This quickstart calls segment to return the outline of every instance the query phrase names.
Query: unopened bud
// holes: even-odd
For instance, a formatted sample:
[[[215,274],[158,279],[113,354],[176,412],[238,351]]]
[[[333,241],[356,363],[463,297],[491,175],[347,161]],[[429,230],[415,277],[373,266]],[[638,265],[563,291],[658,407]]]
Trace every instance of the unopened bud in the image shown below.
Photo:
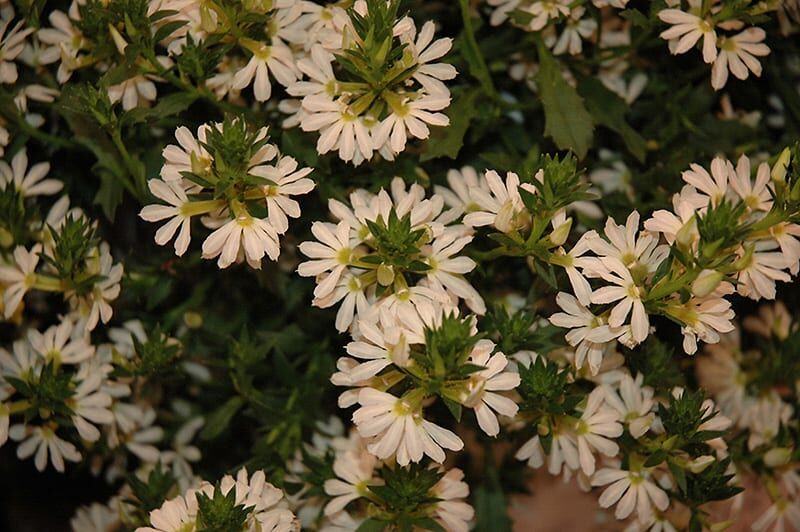
[[[377,270],[377,279],[380,285],[387,286],[391,285],[394,281],[395,274],[394,269],[391,265],[381,264]]]
[[[120,54],[124,54],[128,44],[123,37],[119,32],[113,24],[109,24],[109,31],[111,35],[115,45]]]
[[[673,449],[678,440],[678,436],[674,435],[663,442],[662,447],[663,449],[668,451]]]
[[[754,250],[753,246],[745,246],[745,254],[735,261],[730,267],[735,271],[741,271],[750,266],[752,262]]]
[[[701,271],[701,272],[692,284],[691,289],[694,296],[702,298],[715,291],[723,279],[724,275],[714,270],[706,270]]]
[[[0,247],[7,248],[11,247],[14,243],[14,238],[13,234],[4,228],[0,228]]]
[[[785,183],[788,165],[791,158],[791,153],[788,147],[782,151],[773,167],[771,171],[771,178],[774,182]]]
[[[211,9],[204,4],[200,8],[200,16],[201,26],[202,30],[208,33],[212,33],[216,32],[217,26],[217,22],[215,17],[213,14]]]
[[[696,218],[693,217],[690,221],[683,225],[676,235],[676,241],[680,247],[685,249],[691,247],[697,236],[697,229]]]
[[[572,223],[572,218],[568,218],[567,221],[555,228],[549,236],[551,243],[556,246],[560,246],[565,243],[569,235],[571,229]]]
[[[392,47],[392,38],[386,38],[381,44],[381,45],[375,53],[375,57],[378,62],[383,63]]]
[[[207,168],[207,165],[203,163],[193,150],[190,155],[190,164],[192,173],[201,176],[205,176]]]
[[[774,448],[765,453],[763,460],[768,467],[775,467],[787,464],[791,459],[793,452],[791,448],[787,448],[777,447],[779,448]]]
[[[702,473],[709,465],[715,461],[714,457],[710,455],[703,455],[693,460],[688,464],[688,468],[692,473],[697,474]]]
[[[203,323],[203,318],[201,314],[197,312],[192,311],[188,311],[184,314],[183,318],[185,325],[190,329],[197,329],[201,327]]]

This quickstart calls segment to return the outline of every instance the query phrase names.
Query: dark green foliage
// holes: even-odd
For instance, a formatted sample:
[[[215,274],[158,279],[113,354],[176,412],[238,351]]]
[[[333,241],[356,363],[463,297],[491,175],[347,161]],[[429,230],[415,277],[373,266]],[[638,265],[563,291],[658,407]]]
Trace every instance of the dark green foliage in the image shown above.
[[[128,475],[127,482],[131,489],[133,496],[127,500],[135,506],[145,519],[151,511],[161,507],[163,501],[169,499],[177,488],[176,481],[172,474],[159,463],[150,472],[145,479],[140,479],[137,475],[133,474]]]
[[[362,257],[362,261],[369,264],[384,265],[419,273],[427,271],[430,267],[418,259],[420,247],[427,238],[425,229],[411,229],[411,213],[405,214],[402,218],[398,217],[396,210],[392,208],[386,221],[380,214],[375,222],[367,221],[367,225],[374,240],[375,254]]]
[[[673,437],[677,437],[687,443],[699,443],[724,435],[726,431],[702,429],[701,425],[720,413],[714,408],[709,409],[702,406],[706,396],[702,390],[697,390],[693,392],[685,391],[677,398],[670,395],[669,406],[659,405],[659,415],[666,431]]]
[[[384,481],[384,485],[370,486],[370,491],[379,499],[374,504],[376,508],[374,516],[369,520],[374,522],[362,526],[358,530],[381,530],[388,525],[393,525],[403,531],[410,531],[417,527],[427,530],[439,531],[443,529],[429,517],[430,506],[438,500],[430,491],[444,475],[435,469],[431,469],[416,465],[405,467],[383,467],[378,474]]]
[[[224,495],[218,482],[211,497],[199,490],[196,494],[198,506],[197,523],[197,532],[234,532],[243,530],[250,511],[243,504],[236,504],[236,491],[235,486],[230,487],[227,494]]]
[[[569,369],[561,369],[556,363],[546,362],[545,358],[540,356],[535,359],[527,369],[521,365],[519,367],[521,383],[518,389],[523,398],[522,409],[533,413],[536,417],[547,414],[564,414],[570,412],[583,397],[579,395],[575,396],[566,395],[568,381],[570,374]]]
[[[71,372],[65,370],[53,361],[49,361],[37,375],[31,372],[20,379],[10,377],[6,378],[29,403],[25,411],[25,419],[27,423],[39,417],[43,422],[50,419],[63,424],[74,412],[68,405],[68,401],[74,396],[75,386]]]
[[[510,313],[505,306],[498,304],[492,306],[480,323],[481,329],[492,332],[491,337],[497,344],[498,351],[509,354],[521,351],[531,351],[542,354],[546,354],[560,345],[559,329],[549,324],[545,325],[539,323],[540,317],[535,313],[525,309]]]
[[[86,293],[102,276],[95,272],[100,269],[95,265],[89,265],[87,261],[99,261],[98,257],[90,255],[100,242],[94,226],[90,220],[85,217],[68,214],[60,229],[49,228],[54,240],[52,254],[43,254],[42,259],[54,268],[62,284],[79,294]]]

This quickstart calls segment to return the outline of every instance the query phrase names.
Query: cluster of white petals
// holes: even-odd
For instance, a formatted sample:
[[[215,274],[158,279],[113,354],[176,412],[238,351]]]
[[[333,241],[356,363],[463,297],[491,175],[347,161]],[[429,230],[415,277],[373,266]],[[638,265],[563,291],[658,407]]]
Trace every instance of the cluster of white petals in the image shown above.
[[[265,473],[260,470],[250,475],[243,467],[237,473],[236,477],[225,475],[216,487],[208,482],[202,482],[199,487],[190,489],[184,493],[164,502],[162,506],[152,511],[149,517],[151,526],[136,528],[137,532],[177,532],[196,529],[200,515],[198,500],[200,496],[214,498],[216,488],[225,496],[233,490],[235,495],[234,504],[243,506],[247,513],[242,530],[253,532],[290,532],[299,531],[300,527],[294,515],[289,509],[283,492],[266,481]]]
[[[336,223],[318,221],[313,224],[312,231],[317,240],[302,243],[299,250],[310,259],[297,267],[301,276],[315,277],[317,282],[313,305],[324,308],[340,304],[335,325],[339,331],[352,330],[355,317],[374,322],[387,314],[407,327],[421,331],[423,323],[430,323],[440,309],[455,309],[459,301],[464,301],[473,312],[481,314],[485,311],[484,300],[463,276],[474,269],[476,262],[460,253],[473,238],[463,225],[457,224],[451,211],[445,211],[444,198],[436,194],[427,199],[421,185],[414,184],[407,188],[402,179],[398,177],[392,180],[390,191],[380,190],[376,195],[360,188],[350,194],[349,205],[336,199],[329,199],[329,209]],[[365,261],[364,257],[380,251],[380,242],[371,232],[369,224],[387,223],[392,215],[409,219],[410,230],[422,233],[417,244],[418,256],[414,257],[423,267],[417,271],[405,274],[392,265]]]
[[[224,163],[218,163],[208,150],[207,137],[212,129],[221,134],[225,134],[225,124],[202,124],[195,137],[187,127],[179,127],[175,134],[178,145],[168,145],[163,152],[165,162],[161,170],[161,179],[151,179],[148,184],[151,194],[165,203],[145,206],[139,214],[144,220],[152,222],[166,221],[155,234],[156,244],[165,245],[175,237],[174,247],[177,255],[182,256],[190,247],[192,218],[197,217],[206,228],[213,230],[205,239],[202,246],[202,257],[208,259],[218,258],[217,263],[220,268],[226,268],[236,262],[246,261],[251,267],[259,269],[265,255],[274,262],[280,254],[279,238],[289,229],[289,218],[297,218],[301,215],[300,205],[292,196],[307,194],[314,188],[314,182],[305,176],[312,172],[312,168],[298,168],[298,163],[293,157],[281,155],[277,147],[266,142],[268,128],[261,128],[253,139],[254,146],[259,145],[246,164],[247,177],[258,181],[240,187],[235,196],[207,200],[209,188],[231,176],[225,174]],[[252,214],[247,202],[266,208],[266,216],[262,217]]]
[[[741,80],[747,79],[752,72],[755,76],[761,76],[762,68],[759,58],[770,54],[770,49],[764,42],[766,35],[764,30],[754,25],[743,30],[744,22],[734,19],[721,20],[716,16],[723,8],[724,1],[701,2],[697,0],[690,0],[688,12],[681,10],[678,2],[666,2],[676,6],[661,10],[658,14],[659,19],[671,26],[660,34],[663,39],[667,40],[671,54],[682,54],[692,50],[700,40],[704,63],[712,64],[711,83],[715,91],[724,88],[728,80],[729,73]],[[726,31],[739,31],[734,34],[725,34]]]

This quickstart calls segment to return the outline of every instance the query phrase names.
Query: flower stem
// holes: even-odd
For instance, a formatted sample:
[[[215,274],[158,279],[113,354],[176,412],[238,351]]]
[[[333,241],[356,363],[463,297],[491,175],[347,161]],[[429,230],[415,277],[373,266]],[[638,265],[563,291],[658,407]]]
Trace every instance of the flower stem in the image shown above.
[[[492,98],[496,100],[498,96],[484,58],[481,52],[475,37],[470,11],[469,0],[459,0],[463,24],[464,28],[463,33],[464,41],[466,45],[464,52],[468,52],[473,61],[468,61],[472,70],[472,74],[480,81],[485,93]]]

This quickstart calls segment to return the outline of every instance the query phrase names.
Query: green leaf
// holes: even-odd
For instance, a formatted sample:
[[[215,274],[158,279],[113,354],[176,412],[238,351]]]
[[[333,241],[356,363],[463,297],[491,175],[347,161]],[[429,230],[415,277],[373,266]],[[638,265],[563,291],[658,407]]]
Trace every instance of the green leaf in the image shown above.
[[[413,525],[415,526],[415,530],[418,527],[424,530],[427,530],[435,532],[446,532],[446,530],[438,523],[430,517],[421,517],[413,520]]]
[[[378,520],[373,518],[370,518],[361,523],[361,524],[356,530],[356,532],[381,532],[386,529],[387,523]]]
[[[543,44],[539,42],[539,49],[540,69],[536,76],[536,80],[545,114],[545,134],[553,139],[558,148],[563,150],[570,149],[574,151],[579,158],[583,159],[592,143],[594,123],[592,117],[586,109],[583,101],[574,88],[564,80],[560,66]]]
[[[186,24],[186,22],[179,20],[169,22],[158,28],[153,38],[154,42],[159,42],[165,39],[180,28]]]
[[[446,397],[442,397],[445,404],[450,412],[456,420],[457,422],[461,422],[462,410],[462,405]]]
[[[645,467],[654,467],[664,461],[667,457],[667,452],[663,449],[658,449],[652,454],[648,457],[644,464]]]
[[[479,486],[475,493],[475,509],[476,521],[474,530],[477,532],[510,532],[512,529],[512,523],[507,513],[507,502],[504,494],[501,489],[493,489],[487,486]]]
[[[151,289],[147,291],[146,298],[146,308],[149,312],[154,309],[165,300],[171,294],[174,283],[172,279],[165,279],[161,278],[153,285]]]
[[[684,469],[679,465],[671,461],[668,462],[670,471],[671,471],[681,492],[685,493],[687,489],[686,475]]]
[[[496,97],[496,90],[494,87],[490,73],[475,37],[472,21],[471,11],[468,0],[459,0],[459,2],[464,30],[457,40],[457,47],[469,66],[470,72],[481,84],[485,93],[490,96]]]
[[[534,263],[536,272],[549,286],[555,290],[558,290],[558,283],[555,274],[555,270],[551,264],[543,265],[537,259]]]
[[[117,208],[122,201],[123,197],[124,188],[121,181],[116,178],[113,174],[106,172],[102,172],[101,175],[100,185],[94,198],[94,204],[99,205],[105,215],[110,221],[114,221],[115,213]]]
[[[227,402],[210,414],[204,428],[200,433],[200,438],[204,440],[210,440],[219,436],[228,426],[233,417],[244,404],[244,399],[239,396],[233,396]]]
[[[625,115],[628,109],[627,104],[616,94],[603,85],[597,78],[580,76],[578,84],[578,92],[584,99],[587,109],[597,123],[610,129],[620,135],[628,149],[639,161],[643,161],[646,155],[646,143],[643,137],[625,121]]]
[[[163,118],[178,114],[184,111],[197,99],[197,95],[180,92],[167,95],[159,98],[158,104],[151,108],[138,107],[126,112],[122,115],[121,120],[124,125],[131,125],[144,122],[156,121]]]
[[[474,88],[458,96],[448,110],[448,114],[450,118],[450,126],[434,129],[425,144],[421,156],[421,162],[443,156],[455,159],[463,145],[465,134],[472,120],[477,114],[477,108],[476,104],[481,93],[480,89]]]
[[[126,502],[133,504],[143,512],[148,513],[153,510],[160,507],[172,491],[176,484],[176,480],[173,476],[170,469],[165,470],[160,462],[155,465],[145,480],[141,479],[136,475],[132,473],[127,476],[127,480],[128,484],[131,488],[133,499],[126,499]]]
[[[635,26],[643,28],[648,29],[652,24],[645,14],[640,11],[636,9],[627,9],[619,13],[621,17],[631,22]]]

